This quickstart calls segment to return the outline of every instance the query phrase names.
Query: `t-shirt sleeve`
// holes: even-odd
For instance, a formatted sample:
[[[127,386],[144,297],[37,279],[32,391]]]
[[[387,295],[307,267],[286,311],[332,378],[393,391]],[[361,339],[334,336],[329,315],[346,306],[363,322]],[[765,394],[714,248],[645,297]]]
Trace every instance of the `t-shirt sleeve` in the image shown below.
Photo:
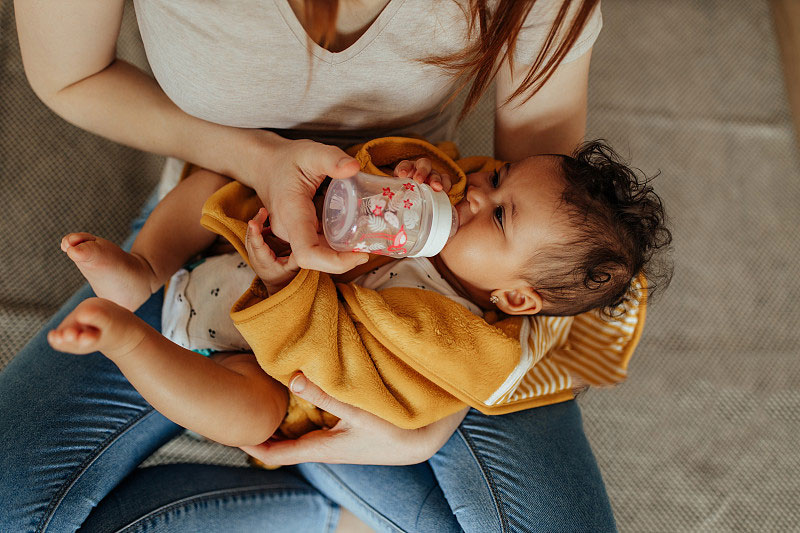
[[[561,2],[553,0],[545,1],[538,1],[534,5],[518,35],[514,53],[514,63],[520,65],[532,65],[536,59],[547,37],[560,8]],[[578,59],[592,47],[602,29],[602,16],[599,2],[588,18],[585,25],[573,46],[568,52],[563,61],[565,63]],[[564,38],[576,15],[580,6],[580,2],[574,2],[570,8],[567,17],[559,31],[559,39]]]

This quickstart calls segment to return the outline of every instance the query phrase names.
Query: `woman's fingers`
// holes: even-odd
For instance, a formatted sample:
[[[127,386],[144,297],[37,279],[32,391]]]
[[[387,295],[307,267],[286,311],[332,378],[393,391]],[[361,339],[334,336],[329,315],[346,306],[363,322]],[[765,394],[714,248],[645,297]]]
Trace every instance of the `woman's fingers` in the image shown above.
[[[299,267],[340,274],[368,260],[367,253],[336,252],[324,243],[320,243],[317,235],[318,223],[312,199],[318,187],[327,176],[337,179],[353,176],[359,169],[359,162],[336,147],[307,140],[297,140],[287,145],[283,168],[285,178],[269,185],[270,190],[262,196],[270,199],[273,232],[279,237],[289,242]]]
[[[340,418],[340,422],[331,430],[319,430],[308,433],[296,439],[281,441],[270,441],[261,445],[240,447],[245,452],[267,464],[286,465],[307,462],[323,462],[330,463],[353,462],[353,457],[348,457],[346,453],[354,447],[346,443],[349,429],[354,421],[364,416],[374,417],[357,408],[336,400],[328,395],[309,380],[301,373],[297,373],[289,383],[290,390],[296,395],[310,402],[321,409]],[[386,423],[375,417],[379,424]]]
[[[270,441],[257,446],[241,446],[243,451],[268,465],[290,465],[309,462],[337,463],[346,461],[333,456],[330,440],[337,438],[328,430],[318,430],[306,434],[297,439],[277,441]]]
[[[301,268],[312,269],[332,273],[343,273],[367,261],[369,256],[365,253],[341,252],[336,252],[319,239],[317,231],[317,222],[315,209],[310,197],[299,194],[292,195],[287,192],[284,203],[278,210],[284,214],[282,221],[297,264]]]
[[[296,395],[308,401],[321,409],[338,417],[352,422],[359,417],[363,416],[366,413],[360,409],[337,400],[327,394],[309,380],[301,373],[297,373],[289,383],[290,390]]]
[[[307,140],[296,141],[292,146],[296,151],[295,163],[297,167],[313,186],[314,191],[320,185],[326,176],[336,179],[347,178],[356,174],[360,167],[358,161],[337,147]]]
[[[297,374],[289,384],[294,394],[339,417],[339,422],[331,429],[313,431],[296,439],[265,443],[261,445],[242,447],[244,451],[267,464],[281,465],[308,462],[397,465],[415,464],[427,460],[447,441],[463,419],[468,409],[463,409],[445,418],[418,430],[401,429],[378,417],[360,409],[340,402],[327,395],[301,374]]]

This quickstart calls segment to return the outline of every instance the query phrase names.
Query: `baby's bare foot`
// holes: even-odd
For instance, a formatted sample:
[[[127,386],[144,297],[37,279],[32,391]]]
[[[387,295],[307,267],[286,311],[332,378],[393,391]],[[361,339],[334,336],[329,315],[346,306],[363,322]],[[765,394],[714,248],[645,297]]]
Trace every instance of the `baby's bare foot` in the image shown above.
[[[61,248],[76,265],[89,283],[97,296],[110,300],[132,311],[135,310],[149,298],[154,288],[155,277],[148,263],[140,256],[126,252],[114,243],[88,233],[70,233],[61,240]]]
[[[54,349],[68,353],[85,354],[101,351],[111,359],[124,356],[136,348],[145,337],[145,328],[135,326],[143,323],[130,311],[108,300],[97,298],[90,298],[80,303],[55,329],[48,332],[47,340]]]

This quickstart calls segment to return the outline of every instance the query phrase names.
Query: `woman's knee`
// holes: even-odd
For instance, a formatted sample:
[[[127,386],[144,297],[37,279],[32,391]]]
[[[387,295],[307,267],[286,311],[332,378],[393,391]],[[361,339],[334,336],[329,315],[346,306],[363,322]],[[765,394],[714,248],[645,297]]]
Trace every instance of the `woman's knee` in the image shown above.
[[[500,416],[487,416],[471,410],[455,434],[431,461],[436,476],[465,530],[504,531],[615,531],[614,519],[599,470],[583,431],[580,412],[574,401]]]

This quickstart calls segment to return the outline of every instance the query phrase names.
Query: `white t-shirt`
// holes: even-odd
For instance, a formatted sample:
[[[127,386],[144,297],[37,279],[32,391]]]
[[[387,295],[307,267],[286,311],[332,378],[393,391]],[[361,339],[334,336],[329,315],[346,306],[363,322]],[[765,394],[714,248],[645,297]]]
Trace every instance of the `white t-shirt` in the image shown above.
[[[453,105],[440,114],[440,105],[453,91],[453,77],[440,68],[420,62],[433,54],[444,55],[465,49],[469,39],[467,28],[468,0],[391,0],[356,43],[341,52],[334,53],[312,43],[310,55],[306,33],[286,0],[135,0],[135,9],[148,60],[158,83],[174,103],[193,116],[229,126],[272,129],[287,137],[306,137],[343,146],[390,134],[416,133],[433,142],[453,139],[455,110]],[[558,0],[537,0],[516,42],[515,59],[520,67],[533,64],[562,2]],[[595,10],[565,61],[577,59],[592,46],[603,24],[599,8]]]

